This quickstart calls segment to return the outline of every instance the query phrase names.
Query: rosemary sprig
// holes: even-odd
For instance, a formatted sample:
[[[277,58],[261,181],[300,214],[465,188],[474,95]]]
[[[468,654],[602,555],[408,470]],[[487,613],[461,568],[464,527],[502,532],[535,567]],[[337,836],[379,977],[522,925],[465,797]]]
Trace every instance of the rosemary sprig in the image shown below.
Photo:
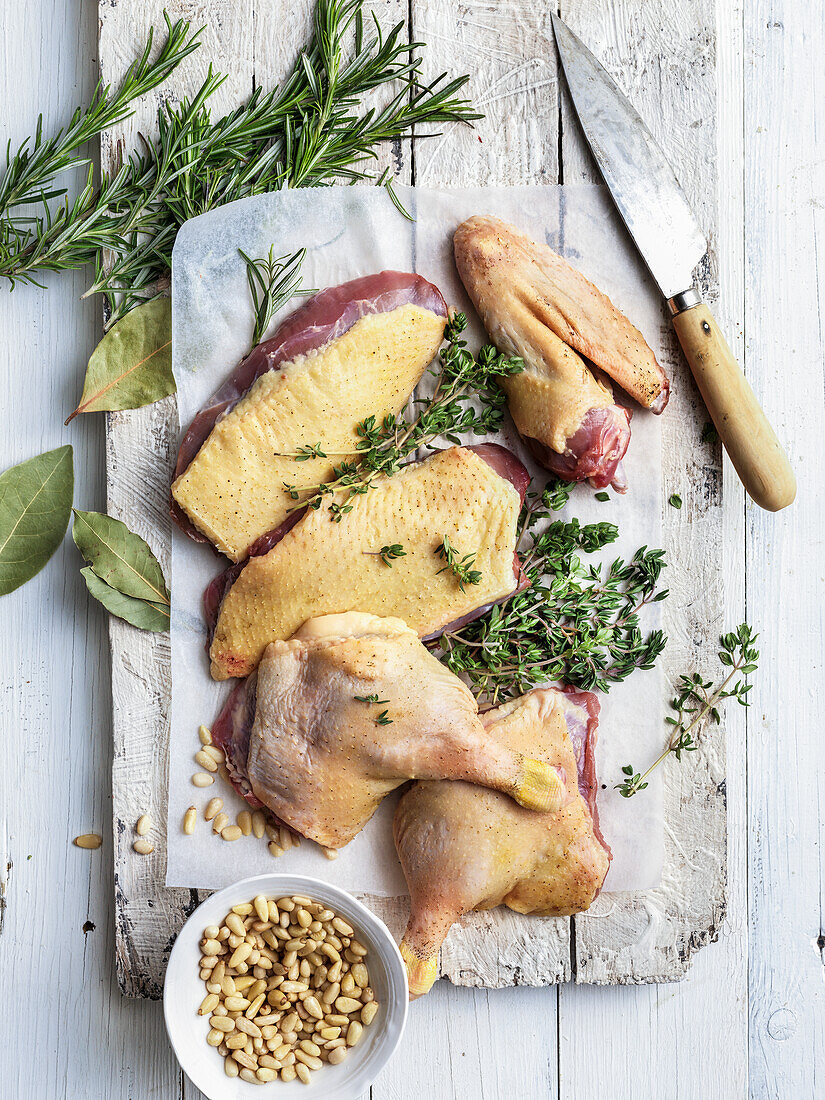
[[[752,688],[745,678],[757,669],[759,653],[754,646],[758,635],[744,622],[735,631],[722,636],[718,656],[722,665],[731,670],[715,688],[712,681],[703,679],[700,674],[682,675],[678,683],[678,694],[669,704],[676,716],[666,716],[665,721],[674,728],[666,748],[658,758],[641,774],[630,763],[621,769],[626,779],[615,787],[625,799],[631,797],[648,786],[647,780],[651,773],[671,755],[681,762],[683,752],[694,752],[698,747],[698,737],[706,720],[718,724],[720,720],[719,703],[726,698],[734,698],[741,706],[749,706],[747,695]]]
[[[444,535],[443,540],[436,549],[436,554],[442,559],[446,561],[446,565],[437,571],[437,575],[449,570],[457,578],[460,590],[465,592],[465,585],[478,585],[482,578],[482,572],[473,568],[475,561],[476,553],[467,553],[459,558],[459,552],[449,541],[448,536]]]
[[[583,565],[578,554],[595,552],[614,541],[619,533],[612,523],[581,525],[578,520],[552,521],[540,534],[533,531],[540,522],[547,521],[562,503],[557,486],[552,483],[539,495],[529,495],[522,511],[519,542],[529,587],[460,629],[445,633],[439,641],[445,663],[455,672],[466,675],[476,693],[494,704],[553,679],[585,689],[609,690],[609,685],[626,679],[635,669],[650,669],[667,642],[662,630],[641,633],[638,616],[644,605],[666,598],[668,591],[656,591],[664,563],[663,551],[640,548],[628,563],[619,558],[604,567]]]
[[[307,293],[300,290],[301,279],[300,270],[307,250],[302,249],[290,256],[273,257],[274,246],[270,246],[269,257],[254,259],[238,249],[247,266],[247,279],[255,317],[253,336],[251,346],[255,347],[260,343],[269,326],[271,319],[281,306],[297,293]]]
[[[498,379],[523,371],[522,360],[501,355],[493,345],[486,345],[473,357],[461,336],[466,326],[466,316],[460,313],[452,316],[445,327],[446,347],[440,352],[440,366],[429,373],[437,380],[432,397],[414,399],[416,413],[411,417],[388,415],[379,423],[374,415],[357,425],[357,461],[345,461],[333,467],[332,479],[327,483],[304,486],[285,484],[284,488],[295,501],[304,496],[299,506],[318,509],[328,497],[336,496],[327,506],[336,523],[352,510],[352,499],[369,491],[380,476],[393,476],[414,452],[440,438],[458,445],[467,434],[486,435],[498,431],[503,421],[505,395],[498,385]]]
[[[130,155],[114,173],[103,173],[98,187],[90,170],[85,186],[73,202],[51,183],[55,176],[87,158],[74,159],[75,149],[123,117],[131,96],[156,85],[197,43],[185,23],[171,25],[159,60],[148,65],[149,44],[122,94],[103,89],[90,108],[75,114],[68,128],[46,142],[38,129],[36,166],[26,144],[7,162],[8,195],[18,203],[34,196],[39,206],[29,223],[12,216],[0,205],[0,278],[36,283],[41,272],[68,270],[94,262],[96,275],[87,293],[105,294],[112,324],[140,301],[159,292],[158,282],[167,279],[176,232],[184,220],[230,201],[288,186],[316,186],[337,180],[379,180],[372,166],[378,144],[407,138],[441,122],[469,122],[479,117],[459,94],[468,78],[424,80],[417,43],[407,42],[402,22],[386,33],[376,21],[371,31],[364,30],[364,0],[317,0],[312,35],[284,84],[269,91],[257,88],[245,105],[213,121],[208,101],[225,78],[210,69],[197,93],[177,106],[165,101],[158,111],[158,137]],[[382,110],[363,106],[363,97],[374,89],[396,83],[399,90]]]

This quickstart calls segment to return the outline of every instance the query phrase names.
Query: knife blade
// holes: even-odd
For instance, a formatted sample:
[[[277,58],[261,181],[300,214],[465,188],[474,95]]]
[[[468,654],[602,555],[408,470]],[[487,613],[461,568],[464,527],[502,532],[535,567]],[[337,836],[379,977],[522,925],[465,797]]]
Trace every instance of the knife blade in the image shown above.
[[[676,333],[717,431],[748,493],[761,507],[773,511],[789,506],[796,496],[796,481],[788,459],[725,339],[693,281],[693,271],[707,251],[707,243],[674,172],[641,117],[594,55],[558,16],[552,13],[554,31],[565,79],[585,137],[621,217],[670,308]]]

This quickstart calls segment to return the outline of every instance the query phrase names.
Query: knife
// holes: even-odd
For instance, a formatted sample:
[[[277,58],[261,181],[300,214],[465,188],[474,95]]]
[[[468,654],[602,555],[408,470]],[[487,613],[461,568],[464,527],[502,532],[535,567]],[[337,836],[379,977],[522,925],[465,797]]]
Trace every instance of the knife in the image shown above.
[[[747,492],[760,507],[775,512],[792,504],[796,494],[796,480],[786,455],[715,320],[694,283],[693,270],[706,253],[708,245],[670,165],[642,119],[601,64],[559,17],[552,13],[555,36],[567,85],[586,139],[622,219],[669,306],[675,331],[716,429]]]

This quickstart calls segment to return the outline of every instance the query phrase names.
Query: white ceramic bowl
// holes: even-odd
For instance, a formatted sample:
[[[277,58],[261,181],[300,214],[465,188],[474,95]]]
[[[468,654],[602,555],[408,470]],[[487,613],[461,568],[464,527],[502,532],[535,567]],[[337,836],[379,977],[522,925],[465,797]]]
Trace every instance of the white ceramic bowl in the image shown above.
[[[398,948],[385,925],[355,898],[338,888],[307,876],[272,873],[245,879],[210,896],[194,911],[180,931],[171,953],[164,984],[164,1014],[167,1031],[177,1058],[188,1077],[211,1100],[295,1100],[314,1096],[326,1100],[353,1100],[367,1089],[399,1045],[406,1021],[408,1006],[407,976]],[[251,901],[258,893],[273,898],[296,894],[308,896],[332,908],[356,929],[357,938],[370,950],[366,960],[380,1012],[342,1063],[313,1072],[309,1087],[298,1080],[257,1085],[225,1076],[223,1057],[205,1041],[209,1028],[208,1017],[197,1016],[197,1010],[207,991],[199,973],[200,943],[205,925],[220,924],[233,905]]]

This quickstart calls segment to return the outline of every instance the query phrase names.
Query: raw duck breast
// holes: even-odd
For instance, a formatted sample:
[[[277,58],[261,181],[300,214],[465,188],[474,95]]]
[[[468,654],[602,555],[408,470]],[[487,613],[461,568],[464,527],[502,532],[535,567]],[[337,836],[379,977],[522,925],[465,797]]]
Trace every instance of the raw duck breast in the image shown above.
[[[353,610],[403,619],[422,639],[438,635],[449,625],[513,594],[524,582],[516,554],[518,515],[530,477],[522,464],[507,450],[491,443],[474,448],[453,447],[404,468],[390,478],[382,478],[366,493],[349,499],[353,509],[335,523],[326,498],[319,509],[309,509],[273,544],[267,539],[262,552],[214,580],[203,597],[208,622],[215,625],[210,650],[212,676],[218,680],[250,674],[270,642],[289,639],[308,618]],[[460,557],[473,553],[481,582],[462,586],[436,551],[446,536]],[[406,554],[387,566],[378,554],[382,547],[401,543]]]
[[[457,270],[493,342],[504,353],[523,357],[525,371],[502,381],[516,428],[539,463],[567,481],[589,480],[598,489],[611,484],[620,493],[627,489],[621,463],[630,439],[630,411],[615,403],[608,383],[594,375],[583,356],[618,384],[643,407],[662,413],[669,396],[669,381],[641,334],[594,285],[546,245],[537,244],[500,219],[476,216],[461,224],[453,237]]]
[[[394,819],[395,842],[411,895],[411,915],[400,949],[407,966],[412,997],[427,992],[437,976],[438,951],[452,924],[469,911],[504,905],[519,913],[561,916],[586,911],[602,887],[612,856],[598,828],[594,753],[599,705],[593,693],[538,689],[480,715],[488,735],[511,750],[521,751],[558,768],[568,783],[578,775],[578,794],[558,811],[542,813],[525,809],[499,793],[462,782],[419,782],[400,799]]]
[[[487,733],[470,690],[429,651],[401,620],[351,612],[309,620],[291,640],[268,645],[259,667],[240,690],[236,689],[213,728],[236,786],[247,799],[265,807],[282,823],[326,847],[339,848],[350,842],[372,816],[385,796],[408,780],[420,778],[467,781],[495,789],[522,805],[553,811],[578,798],[575,771],[570,774],[570,790],[558,769],[505,746]]]
[[[284,484],[314,485],[331,479],[332,468],[356,453],[356,425],[372,414],[379,420],[400,411],[442,343],[448,309],[438,289],[416,274],[386,271],[320,291],[286,319],[270,339],[254,348],[195,418],[181,443],[172,490],[172,515],[190,537],[211,542],[233,562],[245,558],[252,543],[285,520],[296,503]],[[294,456],[303,448],[320,444],[324,455],[296,463]]]

